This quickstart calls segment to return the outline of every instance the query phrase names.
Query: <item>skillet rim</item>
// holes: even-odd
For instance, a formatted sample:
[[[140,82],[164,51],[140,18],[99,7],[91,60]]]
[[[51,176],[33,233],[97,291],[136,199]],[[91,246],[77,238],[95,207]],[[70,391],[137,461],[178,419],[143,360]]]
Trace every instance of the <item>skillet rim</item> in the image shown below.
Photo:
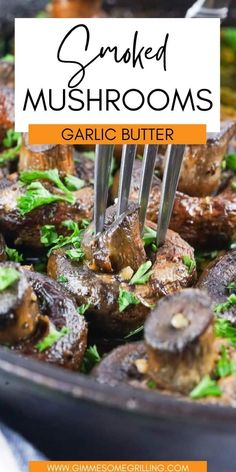
[[[21,356],[17,353],[12,352],[0,347],[0,371],[13,377],[15,381],[29,383],[33,386],[37,386],[42,388],[55,395],[60,394],[66,396],[68,400],[82,401],[86,401],[94,403],[98,406],[114,409],[131,414],[140,415],[153,420],[158,418],[181,421],[186,423],[191,422],[191,426],[200,424],[201,428],[204,426],[215,430],[216,425],[225,431],[229,431],[236,427],[236,408],[227,406],[205,404],[179,399],[162,393],[139,389],[125,384],[121,384],[115,387],[108,385],[98,383],[96,379],[79,373],[66,370],[62,367],[54,366],[48,364],[37,360]]]

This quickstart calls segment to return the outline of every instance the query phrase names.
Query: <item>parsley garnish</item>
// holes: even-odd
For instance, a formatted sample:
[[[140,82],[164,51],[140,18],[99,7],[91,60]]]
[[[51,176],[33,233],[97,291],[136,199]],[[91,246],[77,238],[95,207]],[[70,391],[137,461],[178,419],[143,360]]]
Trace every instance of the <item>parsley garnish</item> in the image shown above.
[[[146,386],[150,389],[155,389],[157,388],[157,384],[156,383],[153,379],[149,379],[146,384]]]
[[[64,327],[59,331],[57,331],[54,327],[50,329],[52,331],[35,346],[38,351],[41,352],[51,347],[58,341],[63,337],[70,332],[69,328],[65,327]]]
[[[214,311],[216,314],[223,313],[229,309],[233,306],[236,305],[236,294],[233,293],[227,298],[226,302],[218,304],[217,303],[214,307]]]
[[[65,182],[67,187],[70,191],[74,191],[79,190],[85,186],[85,181],[75,176],[71,175],[67,175],[65,178]]]
[[[41,180],[46,180],[51,182],[59,189],[65,194],[67,195],[70,203],[74,203],[75,202],[75,198],[71,192],[64,184],[61,179],[59,175],[58,169],[48,169],[50,170],[42,171],[31,171],[29,170],[21,172],[20,176],[20,180],[26,184],[29,184],[36,181]]]
[[[9,53],[7,54],[3,57],[2,56],[1,61],[3,61],[13,63],[14,61],[14,55],[13,55]]]
[[[225,162],[226,167],[231,170],[236,171],[236,154],[230,154],[226,156],[223,162]]]
[[[222,392],[221,388],[218,386],[215,380],[211,379],[209,375],[206,375],[195,388],[191,391],[190,396],[193,399],[197,399],[209,396],[221,396]]]
[[[129,334],[124,337],[125,340],[135,336],[141,333],[143,333],[144,327],[142,324],[141,326],[136,329],[132,331],[131,330]]]
[[[148,262],[143,263],[136,272],[131,279],[129,283],[131,285],[137,284],[138,285],[142,285],[148,282],[149,279],[151,275],[151,271],[149,271],[150,267],[152,266],[152,262],[150,261],[146,261]]]
[[[141,303],[138,297],[133,293],[120,288],[119,289],[119,299],[118,297],[119,311],[121,312],[125,310],[129,305],[137,305]]]
[[[57,279],[58,282],[61,283],[67,283],[68,282],[68,278],[66,276],[62,275],[60,275]]]
[[[226,287],[230,294],[235,293],[236,291],[236,283],[232,281],[233,282],[231,282],[226,285]]]
[[[7,131],[6,135],[3,140],[3,146],[7,149],[4,149],[4,151],[0,153],[0,164],[5,163],[6,161],[14,159],[19,153],[22,145],[22,136],[20,133],[16,132],[12,129],[11,129]]]
[[[231,187],[234,192],[236,192],[236,181],[235,180],[231,182]]]
[[[24,215],[41,206],[53,203],[60,201],[65,201],[69,203],[74,203],[74,198],[72,194],[72,197],[66,194],[65,196],[56,194],[52,194],[39,182],[32,182],[27,188],[25,193],[17,199],[17,205],[19,210],[22,215]]]
[[[151,244],[156,242],[157,235],[156,231],[146,226],[144,227],[144,231],[142,239],[145,247]]]
[[[221,348],[221,354],[216,366],[215,375],[220,378],[228,376],[236,373],[236,363],[231,361],[230,357],[229,356],[227,348],[223,345]]]
[[[19,272],[13,268],[9,267],[0,267],[0,292],[3,291],[12,285],[18,280],[19,280],[20,276]]]
[[[230,321],[223,318],[222,318],[217,317],[215,321],[215,334],[217,337],[226,338],[232,344],[236,346],[236,328],[232,325]]]
[[[55,229],[55,225],[46,225],[41,228],[41,242],[46,246],[52,246],[49,251],[48,256],[53,251],[61,248],[67,245],[72,245],[73,247],[65,252],[66,255],[73,260],[80,260],[83,258],[84,254],[80,247],[81,246],[81,242],[83,231],[81,228],[80,230],[78,224],[72,220],[65,220],[62,224],[62,226],[66,227],[68,231],[72,232],[69,236],[58,235]]]
[[[185,264],[188,269],[189,274],[193,274],[192,273],[196,267],[196,264],[195,260],[190,258],[190,256],[186,255],[182,257],[182,260],[184,264]]]
[[[10,261],[17,262],[22,262],[23,260],[23,255],[17,251],[18,250],[12,248],[6,247],[5,251],[7,256]]]
[[[89,303],[87,304],[83,304],[78,307],[77,306],[77,311],[80,315],[84,315],[86,311],[90,308],[91,304]]]
[[[88,347],[85,353],[82,365],[80,371],[85,374],[89,373],[94,366],[98,363],[100,362],[101,358],[98,352],[96,345],[95,345]]]

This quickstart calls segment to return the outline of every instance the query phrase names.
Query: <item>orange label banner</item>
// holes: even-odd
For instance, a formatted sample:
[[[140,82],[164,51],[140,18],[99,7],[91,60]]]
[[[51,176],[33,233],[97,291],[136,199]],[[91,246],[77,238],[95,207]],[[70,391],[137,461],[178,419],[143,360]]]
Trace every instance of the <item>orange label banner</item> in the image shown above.
[[[144,125],[140,124],[128,125],[98,125],[94,124],[88,125],[65,125],[31,124],[29,127],[29,144],[36,144],[95,144],[164,144],[206,144],[206,125],[194,125],[190,124],[182,125]]]
[[[46,461],[42,462],[29,462],[29,472],[207,472],[207,462],[203,461],[125,461],[117,461],[113,462],[107,461],[74,461],[62,462],[54,461]]]

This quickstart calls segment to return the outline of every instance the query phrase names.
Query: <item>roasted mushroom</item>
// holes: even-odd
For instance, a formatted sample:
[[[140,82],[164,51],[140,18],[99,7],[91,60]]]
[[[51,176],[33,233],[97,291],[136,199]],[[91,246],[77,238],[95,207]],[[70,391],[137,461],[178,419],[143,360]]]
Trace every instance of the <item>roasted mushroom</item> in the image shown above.
[[[162,299],[148,317],[144,326],[145,342],[139,342],[119,347],[110,354],[94,369],[93,373],[99,382],[115,385],[119,382],[126,382],[138,387],[146,387],[152,378],[155,388],[169,392],[188,394],[199,382],[203,376],[212,372],[217,358],[217,351],[214,345],[213,314],[211,310],[211,300],[204,292],[196,289],[187,289]]]
[[[45,276],[23,269],[20,265],[9,262],[0,263],[0,343],[10,345],[12,350],[52,363],[72,369],[78,369],[82,361],[86,346],[87,330],[85,319],[77,313],[75,304],[59,284]]]
[[[152,311],[145,325],[145,340],[147,348],[148,358],[148,372],[151,378],[153,378],[159,388],[184,393],[189,393],[193,388],[200,381],[203,376],[208,374],[212,371],[216,358],[216,354],[213,348],[214,335],[213,322],[213,314],[211,308],[211,301],[209,297],[199,290],[195,289],[189,289],[168,297],[160,301],[156,309]]]
[[[40,206],[24,215],[21,214],[18,208],[18,200],[26,191],[24,186],[18,180],[12,182],[8,179],[4,180],[6,186],[2,185],[3,189],[0,188],[0,229],[4,235],[14,241],[16,245],[27,245],[33,247],[41,247],[40,236],[40,232],[41,226],[49,224],[54,224],[57,229],[61,227],[61,224],[64,220],[73,219],[78,222],[84,219],[91,219],[93,206],[93,191],[91,187],[86,187],[73,193],[76,199],[74,204],[67,203],[66,201],[61,201]],[[45,188],[53,194],[58,194],[58,189],[56,189],[49,184],[45,183]]]
[[[217,258],[202,274],[198,282],[198,287],[207,291],[215,307],[216,313],[220,316],[231,321],[235,326],[236,322],[236,250],[230,251],[224,255]]]
[[[228,186],[216,196],[198,197],[192,197],[177,191],[175,201],[174,207],[170,224],[170,228],[181,235],[184,240],[189,242],[192,246],[198,248],[211,247],[214,240],[214,247],[224,247],[236,238],[236,193],[231,187],[231,182]],[[154,175],[147,213],[147,219],[155,222],[160,204],[161,181]],[[134,201],[138,201],[138,196],[141,172],[141,162],[136,160],[134,168],[131,193],[130,198]]]
[[[207,143],[206,145],[194,145],[186,147],[178,188],[179,191],[192,196],[203,197],[208,196],[215,192],[219,189],[221,183],[222,173],[221,163],[227,151],[229,142],[236,133],[236,122],[229,121],[221,122],[221,129],[219,133],[209,133]]]
[[[48,262],[48,274],[56,279],[62,275],[66,276],[67,281],[64,285],[76,299],[78,305],[89,304],[86,314],[92,325],[97,327],[99,331],[114,336],[123,336],[141,325],[149,312],[152,305],[162,296],[193,284],[195,277],[195,267],[190,271],[184,262],[184,256],[194,261],[193,249],[177,235],[171,231],[168,232],[165,244],[157,253],[150,253],[148,257],[144,250],[144,244],[140,236],[139,227],[138,209],[137,205],[131,205],[128,210],[115,221],[116,207],[112,207],[107,211],[104,232],[93,237],[93,225],[87,229],[82,244],[85,254],[84,262],[72,262],[66,255],[66,248],[52,252]],[[146,283],[140,284],[129,283],[134,273],[149,257],[153,263]],[[127,298],[127,304],[124,310],[122,303],[122,297]]]
[[[30,145],[28,142],[28,133],[25,133],[23,137],[23,142],[20,154],[19,168],[19,172],[26,170],[43,170],[53,169],[57,168],[61,175],[69,174],[71,175],[75,174],[75,170],[73,156],[73,148],[68,145]]]

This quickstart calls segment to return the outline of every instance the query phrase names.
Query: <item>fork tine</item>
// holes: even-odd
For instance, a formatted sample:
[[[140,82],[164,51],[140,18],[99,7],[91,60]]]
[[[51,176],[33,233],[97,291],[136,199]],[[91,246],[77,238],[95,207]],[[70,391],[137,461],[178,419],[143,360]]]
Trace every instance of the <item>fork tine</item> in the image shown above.
[[[144,152],[142,168],[142,172],[139,195],[140,215],[140,228],[142,233],[145,221],[146,214],[150,192],[153,176],[158,148],[158,145],[145,145]]]
[[[109,179],[111,168],[112,158],[114,146],[112,145],[96,145],[95,168],[95,172],[94,195],[94,217],[95,235],[103,230],[105,218],[105,214],[107,203],[108,195]]]
[[[118,198],[117,213],[118,218],[127,208],[131,182],[133,165],[136,153],[137,145],[124,145],[122,149],[122,156],[120,173],[119,186]]]
[[[185,147],[184,145],[176,145],[174,146],[169,146],[168,151],[163,178],[161,195],[160,206],[158,218],[157,235],[157,248],[165,242],[166,233],[168,228],[173,208],[175,195],[179,179],[180,173]]]

